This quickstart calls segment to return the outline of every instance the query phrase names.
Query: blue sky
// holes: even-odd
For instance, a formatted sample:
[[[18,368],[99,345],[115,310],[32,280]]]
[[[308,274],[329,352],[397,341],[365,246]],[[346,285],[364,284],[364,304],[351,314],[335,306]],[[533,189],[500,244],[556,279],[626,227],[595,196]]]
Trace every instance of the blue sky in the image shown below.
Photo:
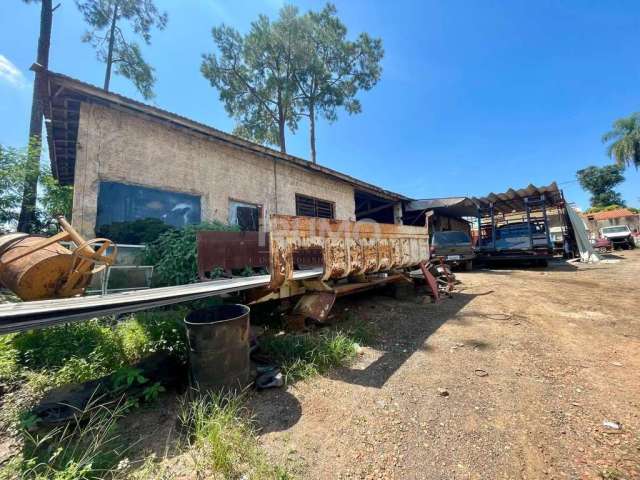
[[[374,1],[344,0],[336,2],[339,14],[353,35],[363,31],[382,38],[386,52],[382,79],[372,91],[361,94],[363,114],[352,116],[343,113],[334,125],[321,121],[318,128],[318,162],[381,186],[414,197],[481,195],[530,184],[546,184],[556,179],[568,199],[585,208],[589,197],[575,182],[575,171],[589,165],[603,165],[609,162],[600,139],[614,119],[640,110],[640,2],[633,0],[600,1],[510,0]],[[274,16],[283,2],[276,0],[157,0],[158,5],[169,12],[168,29],[153,34],[152,45],[143,49],[146,59],[157,69],[156,105],[229,132],[233,127],[214,90],[199,72],[201,54],[213,50],[210,27],[224,22],[244,32],[259,12]],[[35,56],[40,7],[15,0],[2,0],[0,8],[0,143],[17,146],[25,143],[31,96],[32,73],[28,69]],[[89,46],[80,42],[85,26],[72,0],[58,0],[62,6],[55,12],[50,69],[100,86],[105,71]],[[619,190],[630,205],[640,206],[640,174],[630,167]],[[288,134],[288,150],[293,154],[308,159],[308,127],[303,123],[297,134]],[[114,77],[111,89],[134,98],[141,99],[127,79]],[[323,2],[293,2],[303,10],[321,8]]]

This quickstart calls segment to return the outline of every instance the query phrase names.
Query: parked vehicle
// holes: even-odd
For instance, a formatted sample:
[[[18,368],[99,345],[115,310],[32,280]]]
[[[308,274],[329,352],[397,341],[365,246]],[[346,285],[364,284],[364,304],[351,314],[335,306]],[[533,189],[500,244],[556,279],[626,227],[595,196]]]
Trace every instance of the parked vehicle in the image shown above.
[[[447,263],[451,265],[461,265],[468,271],[472,269],[473,261],[475,255],[471,240],[468,234],[462,231],[437,231],[433,233],[431,241],[431,257],[438,259],[442,258]]]
[[[605,238],[611,241],[614,249],[619,248],[627,249],[634,248],[635,244],[632,233],[628,225],[620,225],[616,226],[603,227],[600,230],[601,237]]]
[[[611,241],[606,238],[601,237],[594,240],[592,243],[593,248],[600,253],[606,253],[611,251],[613,247],[613,245]]]
[[[479,251],[487,261],[495,261],[500,260],[532,262],[537,265],[544,266],[553,255],[553,246],[551,241],[547,236],[545,222],[541,220],[533,220],[529,222],[524,221],[518,222],[506,223],[496,228],[495,233],[495,243],[489,229],[482,239]]]

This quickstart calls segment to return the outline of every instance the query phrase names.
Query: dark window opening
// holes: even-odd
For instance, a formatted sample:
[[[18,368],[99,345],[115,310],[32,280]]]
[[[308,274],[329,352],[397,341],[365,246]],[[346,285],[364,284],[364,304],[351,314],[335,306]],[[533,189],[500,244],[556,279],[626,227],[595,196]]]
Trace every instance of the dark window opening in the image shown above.
[[[230,200],[229,203],[229,223],[232,225],[236,225],[243,231],[259,231],[259,222],[262,211],[261,206],[253,204]]]
[[[187,225],[201,223],[201,200],[199,196],[145,187],[112,182],[100,182],[97,208],[96,231],[110,239],[122,243],[145,243],[151,241],[169,228],[181,228]]]
[[[301,216],[324,218],[331,219],[335,218],[334,204],[331,202],[298,194],[296,194],[296,215]]]
[[[395,220],[394,209],[396,202],[361,191],[356,190],[354,193],[356,220],[373,220],[378,223],[394,224]]]

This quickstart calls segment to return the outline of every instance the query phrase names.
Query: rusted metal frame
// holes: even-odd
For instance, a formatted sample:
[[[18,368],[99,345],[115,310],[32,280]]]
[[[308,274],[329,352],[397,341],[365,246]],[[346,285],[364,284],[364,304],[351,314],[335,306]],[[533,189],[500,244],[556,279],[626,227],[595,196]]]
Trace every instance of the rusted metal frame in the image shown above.
[[[427,284],[431,290],[435,302],[438,302],[440,299],[439,289],[438,284],[435,277],[430,273],[425,263],[426,262],[421,262],[419,266]]]

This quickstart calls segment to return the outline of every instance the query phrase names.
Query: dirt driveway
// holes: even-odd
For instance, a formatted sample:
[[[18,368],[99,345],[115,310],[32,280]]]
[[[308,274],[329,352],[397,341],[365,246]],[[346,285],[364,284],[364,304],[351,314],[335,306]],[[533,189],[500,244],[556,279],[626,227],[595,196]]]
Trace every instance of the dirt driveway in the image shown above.
[[[262,430],[261,441],[277,461],[292,464],[302,478],[321,479],[346,478],[449,479],[640,478],[640,250],[618,254],[620,262],[573,266],[561,262],[546,269],[483,270],[459,274],[461,292],[437,305],[421,303],[418,298],[403,302],[379,295],[356,299],[337,305],[375,323],[382,334],[376,348],[366,348],[363,356],[353,367],[289,387],[287,391],[269,391],[257,394],[251,404]],[[618,422],[623,426],[618,430],[603,426],[605,420]]]

